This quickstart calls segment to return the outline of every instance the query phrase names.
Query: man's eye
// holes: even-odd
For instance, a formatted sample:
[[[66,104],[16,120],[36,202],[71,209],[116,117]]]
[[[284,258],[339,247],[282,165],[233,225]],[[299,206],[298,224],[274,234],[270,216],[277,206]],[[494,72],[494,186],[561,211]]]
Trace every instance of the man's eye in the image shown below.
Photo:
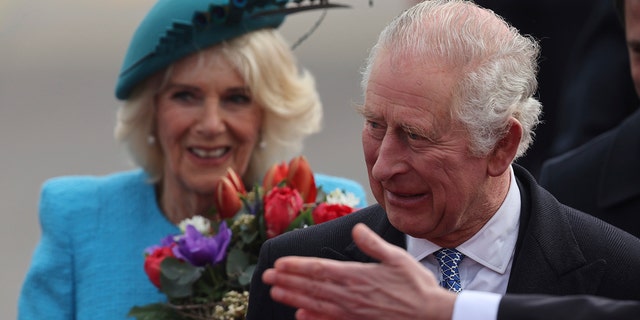
[[[367,120],[368,125],[373,129],[379,129],[383,127],[378,123],[374,121],[369,120],[368,122]]]
[[[414,140],[420,140],[422,137],[417,134],[409,132],[408,131],[407,135],[409,139]]]

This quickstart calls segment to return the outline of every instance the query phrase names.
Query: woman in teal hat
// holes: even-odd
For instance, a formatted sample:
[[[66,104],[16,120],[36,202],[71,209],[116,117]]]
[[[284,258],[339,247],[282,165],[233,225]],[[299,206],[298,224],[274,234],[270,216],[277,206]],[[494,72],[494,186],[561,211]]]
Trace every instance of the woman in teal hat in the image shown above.
[[[277,31],[286,14],[282,9],[287,1],[189,0],[158,0],[135,32],[124,61],[116,88],[116,97],[124,101],[117,114],[116,139],[125,145],[139,169],[102,176],[78,176],[53,178],[43,184],[40,203],[41,239],[35,251],[19,300],[19,319],[124,319],[132,306],[160,302],[166,298],[149,281],[143,269],[145,248],[167,235],[180,233],[176,225],[183,219],[204,214],[213,206],[214,187],[229,167],[240,174],[247,187],[258,183],[270,165],[289,159],[300,152],[305,137],[319,130],[322,112],[312,75],[298,68],[289,46]],[[365,193],[361,185],[348,179],[316,174],[316,183],[326,190],[341,188],[356,195],[364,206]]]

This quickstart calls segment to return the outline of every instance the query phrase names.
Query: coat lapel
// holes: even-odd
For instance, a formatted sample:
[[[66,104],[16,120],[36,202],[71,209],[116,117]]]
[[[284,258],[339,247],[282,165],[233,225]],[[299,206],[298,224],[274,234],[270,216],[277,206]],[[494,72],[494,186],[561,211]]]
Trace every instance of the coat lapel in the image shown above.
[[[566,212],[568,208],[561,205],[546,191],[537,185],[533,177],[521,168],[516,168],[516,175],[522,198],[521,222],[513,265],[507,291],[513,293],[537,293],[558,294],[595,293],[606,270],[606,262],[602,260],[588,261],[575,239]]]
[[[362,216],[365,218],[360,222],[364,223],[386,241],[399,247],[406,248],[405,235],[392,226],[387,218],[386,213],[379,204],[377,204],[369,208],[362,210],[371,210]],[[345,247],[341,253],[329,247],[322,248],[321,252],[324,257],[330,258],[335,260],[365,262],[377,262],[375,260],[365,254],[356,246],[355,242],[351,241],[350,244]]]

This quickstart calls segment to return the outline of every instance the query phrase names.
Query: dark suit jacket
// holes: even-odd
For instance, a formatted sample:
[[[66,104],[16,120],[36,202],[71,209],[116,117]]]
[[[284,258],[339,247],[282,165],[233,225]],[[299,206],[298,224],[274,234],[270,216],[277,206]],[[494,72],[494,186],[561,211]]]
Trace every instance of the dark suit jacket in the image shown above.
[[[591,216],[561,204],[537,184],[532,176],[522,167],[514,165],[514,169],[522,197],[520,227],[512,269],[507,291],[511,293],[535,293],[560,295],[577,294],[589,294],[622,299],[640,299],[640,240]],[[352,241],[351,229],[358,222],[363,222],[388,242],[406,248],[405,235],[393,227],[388,220],[384,211],[379,205],[374,205],[344,217],[318,225],[284,234],[268,241],[262,247],[258,264],[251,286],[248,319],[294,319],[294,309],[274,302],[269,296],[269,288],[261,280],[262,273],[279,257],[291,255],[320,257],[346,261],[373,262],[370,258],[360,251]]]
[[[548,160],[543,166],[540,177],[540,184],[555,196],[560,202],[593,215],[633,234],[640,238],[640,170],[638,166],[640,162],[640,111],[639,109],[617,127],[597,137],[589,143],[562,155]]]
[[[576,320],[637,320],[640,316],[640,301],[622,300],[614,300],[598,297],[581,295],[577,296],[558,297],[537,295],[507,295],[502,298],[500,303],[497,320],[509,320],[513,319],[524,320],[546,320],[553,319]]]

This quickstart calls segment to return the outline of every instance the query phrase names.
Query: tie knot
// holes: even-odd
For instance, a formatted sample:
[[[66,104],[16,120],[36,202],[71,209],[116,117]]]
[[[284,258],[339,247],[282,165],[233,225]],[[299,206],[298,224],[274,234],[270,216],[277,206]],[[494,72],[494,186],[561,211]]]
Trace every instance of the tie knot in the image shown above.
[[[459,274],[458,265],[465,256],[457,250],[453,249],[444,248],[435,252],[434,254],[439,263],[442,276],[441,286],[451,291],[458,292],[462,291],[461,290],[460,278]]]
[[[456,249],[443,248],[435,252],[435,256],[442,267],[443,263],[445,265],[455,265],[457,266],[460,261],[464,258],[464,255]]]

